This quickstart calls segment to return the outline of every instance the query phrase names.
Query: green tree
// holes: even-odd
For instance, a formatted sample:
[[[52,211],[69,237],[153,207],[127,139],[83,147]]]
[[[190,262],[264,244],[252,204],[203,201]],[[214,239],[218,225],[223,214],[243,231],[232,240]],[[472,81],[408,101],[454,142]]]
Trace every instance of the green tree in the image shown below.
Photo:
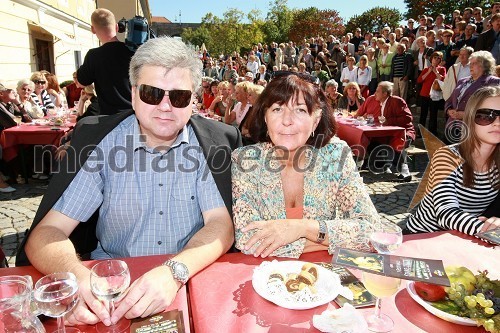
[[[354,32],[358,26],[364,32],[368,31],[373,32],[381,31],[384,26],[388,26],[392,28],[398,27],[400,22],[402,18],[402,14],[396,9],[392,9],[387,7],[375,7],[371,9],[364,12],[360,16],[356,15],[352,17],[349,21],[346,26],[346,32]]]
[[[314,7],[308,7],[310,8],[297,10],[294,13],[294,20],[290,28],[289,39],[294,41],[299,42],[304,38],[307,38],[315,36],[325,36],[332,35],[339,36],[343,34],[345,29],[342,18],[340,17],[338,12],[334,10],[320,10]]]
[[[468,7],[475,8],[473,7],[490,8],[490,0],[456,0],[452,2],[446,1],[420,0],[404,0],[407,8],[405,15],[406,19],[412,18],[416,19],[420,15],[424,14],[435,19],[438,14],[445,14],[447,22],[451,22],[452,13],[455,9],[459,9],[463,14],[463,10]],[[483,12],[484,17],[488,14]]]
[[[292,10],[288,8],[287,4],[287,0],[273,0],[275,1],[270,1],[269,5],[270,9],[267,15],[266,20],[262,28],[264,35],[264,40],[266,43],[275,42],[285,42],[289,40],[289,33],[294,19],[294,15]]]

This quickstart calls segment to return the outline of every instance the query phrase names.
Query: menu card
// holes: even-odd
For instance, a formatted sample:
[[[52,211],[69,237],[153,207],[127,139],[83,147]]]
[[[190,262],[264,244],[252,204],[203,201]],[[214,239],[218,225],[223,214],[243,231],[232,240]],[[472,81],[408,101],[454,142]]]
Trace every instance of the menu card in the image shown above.
[[[450,286],[449,280],[444,270],[443,262],[439,260],[425,259],[421,258],[405,257],[393,255],[358,251],[345,248],[336,248],[332,260],[332,265],[346,266],[366,271],[377,274],[393,277],[409,280],[419,281],[446,286]]]
[[[184,327],[183,316],[182,311],[176,310],[166,312],[157,314],[144,318],[139,318],[133,319],[131,324],[130,331],[132,333],[185,333]]]
[[[339,266],[335,266],[331,265],[331,270],[339,275],[342,285],[349,288],[353,294],[353,300],[349,300],[344,297],[339,295],[334,301],[341,307],[345,304],[348,303],[355,308],[370,306],[375,305],[376,298],[366,289],[361,281],[353,274],[347,269],[343,267]]]
[[[474,235],[477,237],[487,241],[494,244],[499,245],[500,245],[500,228],[496,228],[496,229],[489,230],[484,232],[480,232]]]

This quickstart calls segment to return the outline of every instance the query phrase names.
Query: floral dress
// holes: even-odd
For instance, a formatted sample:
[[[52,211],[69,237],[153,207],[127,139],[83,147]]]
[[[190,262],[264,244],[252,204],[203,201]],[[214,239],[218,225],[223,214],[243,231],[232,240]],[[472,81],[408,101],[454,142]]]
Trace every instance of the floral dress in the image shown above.
[[[331,255],[337,246],[363,250],[371,250],[369,239],[370,232],[381,228],[382,224],[353,161],[351,150],[344,141],[334,138],[330,143],[320,149],[308,147],[306,151],[306,164],[304,173],[303,218],[326,221],[329,239],[328,251]],[[253,253],[260,243],[258,242],[246,252],[243,248],[255,231],[242,232],[242,228],[253,221],[286,219],[286,211],[280,170],[280,162],[271,143],[260,143],[235,150],[232,155],[232,175],[233,219],[235,226],[236,247],[247,254]],[[277,256],[297,258],[302,254],[306,241],[304,237],[276,249],[271,255]]]

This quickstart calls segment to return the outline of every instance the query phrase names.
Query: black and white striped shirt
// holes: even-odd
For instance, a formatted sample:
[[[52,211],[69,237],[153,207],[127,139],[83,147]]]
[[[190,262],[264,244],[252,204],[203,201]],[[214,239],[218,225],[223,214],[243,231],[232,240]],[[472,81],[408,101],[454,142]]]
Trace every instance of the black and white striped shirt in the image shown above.
[[[480,173],[475,171],[474,187],[470,188],[463,185],[463,161],[459,154],[457,145],[440,148],[434,155],[431,162],[429,180],[427,187],[426,195],[413,215],[410,215],[407,225],[409,230],[413,232],[429,232],[443,230],[457,230],[466,234],[473,235],[480,231],[483,224],[478,218],[495,199],[498,193],[496,186],[499,182],[499,172],[496,166],[486,172]],[[459,163],[455,163],[458,159]]]
[[[42,101],[40,101],[37,94],[35,93],[31,93],[31,96],[36,104],[38,104],[43,111],[46,116],[47,112],[47,108],[55,108],[55,106],[50,97],[50,96],[46,90],[43,90],[41,93]]]

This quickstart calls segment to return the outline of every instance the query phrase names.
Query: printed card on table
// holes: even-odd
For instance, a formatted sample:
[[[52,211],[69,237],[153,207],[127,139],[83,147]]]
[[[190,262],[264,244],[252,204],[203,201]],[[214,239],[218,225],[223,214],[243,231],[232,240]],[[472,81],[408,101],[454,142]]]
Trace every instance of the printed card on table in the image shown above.
[[[132,333],[185,333],[184,327],[182,311],[174,310],[167,312],[156,314],[145,318],[141,318],[133,319],[131,324],[130,331]]]
[[[480,232],[474,235],[477,237],[487,241],[493,244],[500,245],[500,228],[495,228],[497,229],[489,230],[484,232]]]
[[[366,271],[377,274],[399,278],[408,280],[421,281],[446,286],[450,286],[449,280],[444,270],[443,262],[440,260],[436,260],[420,258],[406,257],[359,251],[343,248],[336,248],[331,264],[336,265],[350,267]]]

